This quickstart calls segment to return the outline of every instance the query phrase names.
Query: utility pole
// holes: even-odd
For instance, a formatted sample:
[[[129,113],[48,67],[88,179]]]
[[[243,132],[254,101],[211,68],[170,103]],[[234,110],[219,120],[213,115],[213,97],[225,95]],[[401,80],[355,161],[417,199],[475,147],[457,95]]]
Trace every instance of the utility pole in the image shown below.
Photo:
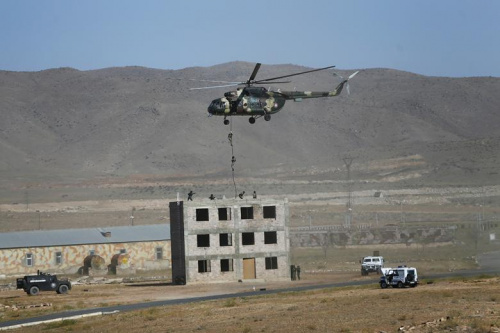
[[[343,158],[343,160],[347,170],[347,174],[348,194],[348,200],[346,206],[346,213],[344,226],[347,228],[351,228],[352,216],[352,193],[351,178],[350,169],[354,158],[350,157],[351,156],[347,156]]]
[[[405,200],[401,200],[400,203],[400,222],[403,227],[406,227],[406,222],[405,224],[406,220],[404,215],[403,206],[404,202],[405,204]]]
[[[36,210],[36,211],[38,215],[38,229],[41,230],[41,212],[38,210]]]
[[[25,190],[24,196],[25,195],[26,210],[29,211],[29,194],[28,190]]]

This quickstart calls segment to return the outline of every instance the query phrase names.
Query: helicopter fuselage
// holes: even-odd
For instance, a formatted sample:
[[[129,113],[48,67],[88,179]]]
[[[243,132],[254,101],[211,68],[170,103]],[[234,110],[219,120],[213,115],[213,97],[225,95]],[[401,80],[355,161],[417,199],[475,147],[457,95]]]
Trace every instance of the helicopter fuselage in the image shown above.
[[[247,116],[264,116],[273,114],[279,111],[284,107],[286,100],[293,100],[297,102],[310,98],[333,97],[340,94],[347,80],[343,80],[333,91],[316,92],[312,91],[276,91],[268,90],[262,87],[252,87],[240,88],[235,91],[226,92],[223,98],[219,98],[212,101],[208,108],[209,115],[228,116],[236,115]]]
[[[268,114],[273,114],[281,110],[285,104],[286,98],[278,92],[272,91],[268,91],[262,87],[250,87],[224,93],[225,97],[216,99],[212,101],[208,108],[208,112],[212,115],[225,116],[239,115],[246,116],[260,116]]]

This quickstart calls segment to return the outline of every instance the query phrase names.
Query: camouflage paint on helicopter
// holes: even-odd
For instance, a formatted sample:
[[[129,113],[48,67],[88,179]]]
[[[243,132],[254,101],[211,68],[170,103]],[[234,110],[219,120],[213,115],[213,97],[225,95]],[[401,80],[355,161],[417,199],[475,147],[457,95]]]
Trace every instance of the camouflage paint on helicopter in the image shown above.
[[[212,101],[208,108],[209,115],[224,116],[224,124],[229,124],[228,116],[250,116],[249,122],[253,124],[257,118],[263,117],[267,121],[271,120],[271,115],[279,111],[284,107],[286,100],[302,101],[304,99],[338,96],[350,79],[354,77],[358,72],[353,73],[348,79],[344,79],[333,91],[322,92],[304,91],[283,91],[279,90],[275,91],[269,90],[263,87],[254,87],[253,84],[264,83],[284,83],[282,82],[269,82],[272,80],[303,74],[326,69],[334,67],[334,66],[318,69],[308,71],[264,80],[254,80],[254,79],[261,64],[257,64],[248,82],[234,83],[226,86],[243,84],[248,85],[243,88],[239,88],[235,91],[226,92],[223,98],[219,98]],[[195,89],[214,88],[214,87],[193,88]]]

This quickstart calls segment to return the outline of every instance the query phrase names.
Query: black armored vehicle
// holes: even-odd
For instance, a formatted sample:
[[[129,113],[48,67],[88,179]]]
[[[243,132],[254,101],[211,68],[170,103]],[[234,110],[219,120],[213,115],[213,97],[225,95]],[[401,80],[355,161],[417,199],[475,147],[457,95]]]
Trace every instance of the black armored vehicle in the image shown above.
[[[55,291],[59,294],[66,294],[71,288],[71,282],[67,279],[58,279],[56,275],[53,275],[39,271],[37,271],[37,275],[28,275],[17,279],[17,289],[22,289],[29,295],[37,295],[41,291]]]

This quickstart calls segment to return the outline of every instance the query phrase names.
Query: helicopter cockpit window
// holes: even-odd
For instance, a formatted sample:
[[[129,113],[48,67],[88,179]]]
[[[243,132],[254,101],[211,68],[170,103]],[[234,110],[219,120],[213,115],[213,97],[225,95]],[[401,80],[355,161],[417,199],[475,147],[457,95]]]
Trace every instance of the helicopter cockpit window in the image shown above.
[[[217,99],[219,100],[213,100],[209,107],[210,109],[215,110],[220,110],[225,108],[225,102],[221,101],[223,100]]]

